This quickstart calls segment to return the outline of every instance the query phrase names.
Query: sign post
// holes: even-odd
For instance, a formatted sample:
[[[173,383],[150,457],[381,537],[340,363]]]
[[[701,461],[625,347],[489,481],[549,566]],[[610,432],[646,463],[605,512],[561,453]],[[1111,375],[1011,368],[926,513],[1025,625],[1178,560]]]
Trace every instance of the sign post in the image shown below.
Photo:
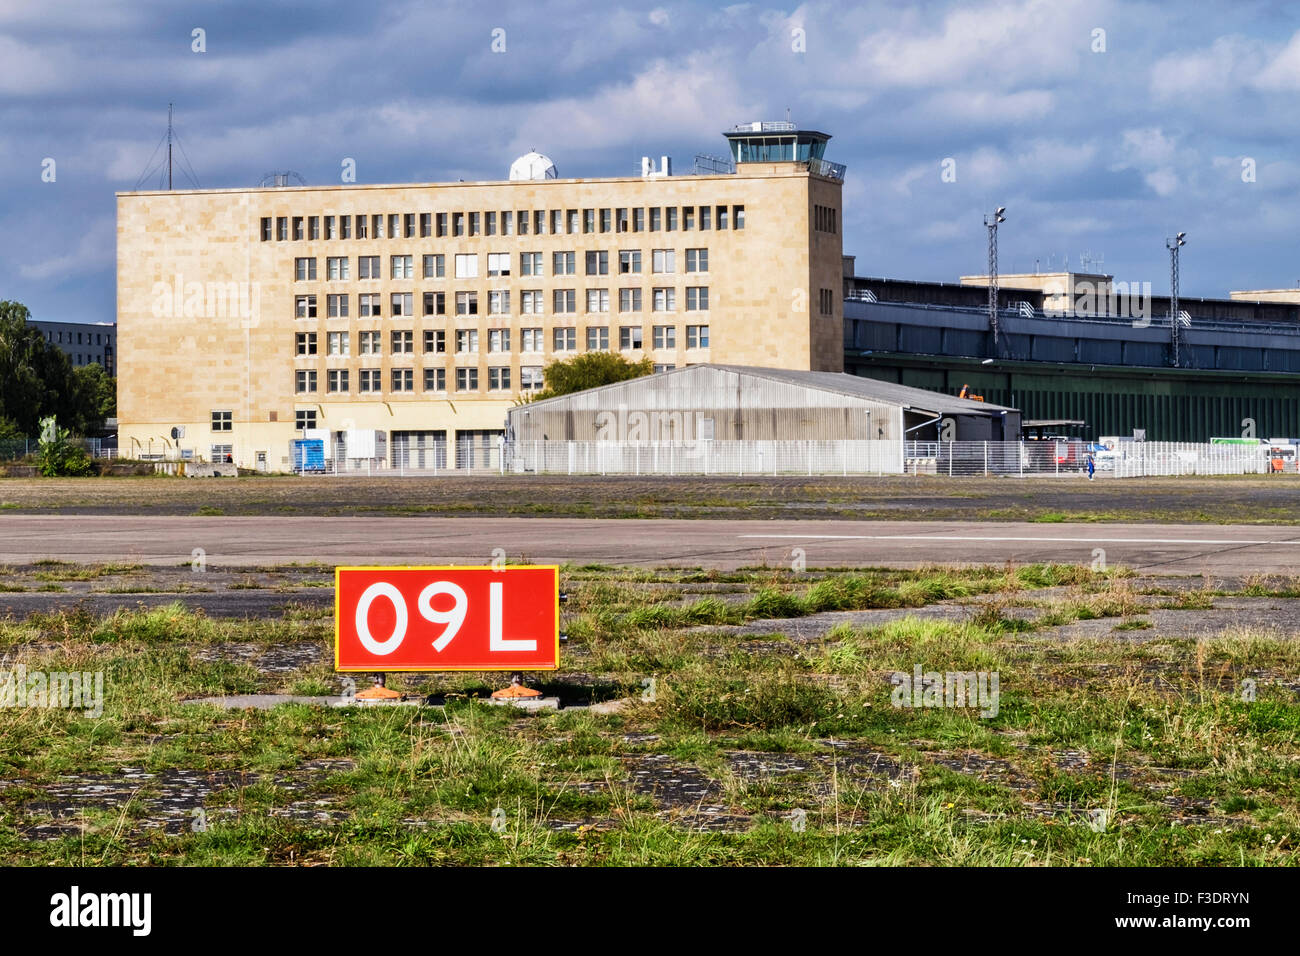
[[[357,695],[359,699],[400,698],[399,694],[383,687],[383,674],[396,671],[508,671],[514,674],[559,668],[559,570],[557,565],[488,567],[462,566],[394,567],[370,566],[336,568],[335,632],[337,672],[371,672],[381,675],[376,689]],[[536,696],[517,679],[502,696]]]

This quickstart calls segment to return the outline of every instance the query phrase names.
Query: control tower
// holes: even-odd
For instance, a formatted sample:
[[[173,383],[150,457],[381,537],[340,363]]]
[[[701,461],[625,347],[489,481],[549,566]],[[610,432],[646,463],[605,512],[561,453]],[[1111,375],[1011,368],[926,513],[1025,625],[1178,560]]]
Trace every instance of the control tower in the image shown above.
[[[723,133],[729,144],[732,162],[738,167],[750,163],[800,162],[808,164],[808,168],[816,174],[842,181],[846,170],[843,165],[825,161],[824,154],[830,135],[819,131],[798,129],[792,122],[753,122],[738,125]]]

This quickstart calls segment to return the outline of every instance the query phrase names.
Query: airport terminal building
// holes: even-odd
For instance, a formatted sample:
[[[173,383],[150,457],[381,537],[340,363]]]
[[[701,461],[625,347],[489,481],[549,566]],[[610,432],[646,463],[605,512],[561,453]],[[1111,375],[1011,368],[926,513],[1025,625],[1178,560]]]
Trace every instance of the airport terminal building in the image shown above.
[[[612,350],[634,359],[651,356],[658,371],[707,362],[840,373],[844,362],[841,201],[844,168],[823,158],[828,135],[782,123],[753,123],[727,132],[732,157],[681,175],[645,159],[640,177],[565,180],[546,157],[533,152],[516,160],[506,181],[406,185],[270,186],[265,188],[128,192],[117,194],[117,283],[120,445],[125,456],[206,458],[271,471],[286,469],[291,441],[308,430],[324,430],[341,443],[345,435],[382,435],[394,457],[415,448],[452,467],[471,464],[478,451],[495,444],[517,395],[542,387],[542,366],[589,350]]]

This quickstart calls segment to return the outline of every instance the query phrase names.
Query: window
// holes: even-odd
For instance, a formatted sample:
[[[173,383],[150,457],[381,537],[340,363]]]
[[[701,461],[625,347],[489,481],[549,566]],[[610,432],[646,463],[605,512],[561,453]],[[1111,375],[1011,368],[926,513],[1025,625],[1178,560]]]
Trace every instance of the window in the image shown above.
[[[361,331],[359,334],[359,354],[364,355],[377,355],[381,354],[381,333],[376,330],[372,331]]]
[[[708,248],[688,248],[685,253],[686,259],[686,273],[703,272],[708,272]]]
[[[295,281],[302,281],[317,280],[317,265],[315,257],[300,257],[295,259]]]
[[[608,252],[604,251],[589,251],[585,253],[586,275],[603,275],[608,274]]]
[[[446,370],[443,368],[427,368],[423,370],[423,386],[425,391],[446,391]]]
[[[359,311],[359,317],[379,317],[381,313],[380,295],[376,293],[358,295]]]
[[[420,216],[420,238],[429,238],[432,234],[432,213],[422,213]]]
[[[491,236],[496,235],[497,229],[497,213],[494,211],[485,212],[485,227],[484,231],[485,235]]]
[[[660,207],[651,207],[649,211],[649,231],[660,231],[662,224],[662,215]]]
[[[689,311],[707,311],[709,307],[708,296],[708,287],[686,287],[686,309]]]
[[[474,315],[478,314],[478,300],[477,293],[473,292],[458,292],[456,295],[456,315]]]
[[[655,273],[675,273],[675,250],[671,249],[655,249],[652,253],[652,271]]]
[[[408,354],[413,353],[413,331],[409,330],[393,330],[390,337],[391,345],[391,352],[394,354]]]
[[[728,209],[726,205],[718,205],[716,208],[716,229],[723,230],[727,229],[727,221]]]
[[[653,310],[657,312],[670,311],[675,311],[676,307],[675,302],[675,289],[662,287],[653,289]]]
[[[233,413],[230,411],[211,411],[211,430],[218,432],[227,432],[232,431],[232,417]]]
[[[674,206],[672,207],[667,207],[665,211],[665,231],[674,231],[677,229],[678,215],[678,208]]]
[[[709,325],[688,325],[686,328],[686,345],[688,349],[701,348],[709,348]]]
[[[615,230],[620,233],[628,231],[629,223],[628,212],[628,208],[615,208]]]
[[[390,297],[391,309],[391,315],[395,317],[409,317],[414,315],[413,306],[413,293],[392,293]]]
[[[469,329],[460,329],[456,331],[456,350],[458,353],[477,352],[479,348],[479,334],[477,330]]]
[[[695,210],[693,206],[683,207],[682,213],[683,221],[683,231],[689,231],[694,230],[695,226]]]
[[[320,239],[320,220],[318,216],[310,216],[308,219],[308,236],[309,240],[315,241]]]
[[[834,294],[832,289],[821,289],[819,292],[819,299],[820,313],[823,315],[832,315],[834,311]]]
[[[452,213],[453,236],[460,237],[465,235],[465,214],[461,212]]]
[[[432,315],[444,315],[446,311],[445,302],[445,293],[439,292],[425,292],[423,295],[423,313],[425,316]]]
[[[300,369],[295,371],[295,392],[300,393],[315,392],[317,388],[317,371]]]
[[[358,213],[355,217],[356,231],[356,239],[361,240],[368,238],[368,221],[366,216]]]
[[[520,274],[524,276],[539,276],[543,275],[543,254],[539,252],[527,252],[520,254]]]
[[[388,219],[388,234],[389,238],[399,238],[402,234],[400,226],[400,218],[399,214],[389,214]]]
[[[381,391],[381,369],[362,369],[360,372],[360,384],[359,391],[363,393]]]
[[[525,328],[520,330],[521,340],[521,351],[526,352],[542,352],[544,348],[543,330],[540,328]]]
[[[344,332],[331,332],[327,333],[327,354],[333,356],[346,356],[350,354],[350,332],[342,331]]]
[[[408,392],[413,391],[413,370],[408,368],[400,369],[395,368],[391,370],[391,391],[396,392]]]
[[[509,390],[511,387],[511,369],[508,366],[504,367],[489,367],[488,372],[488,386],[489,390]]]
[[[327,257],[327,280],[350,280],[350,259],[345,256],[340,257]]]
[[[488,261],[488,277],[498,277],[509,276],[511,273],[511,257],[509,253],[489,253],[487,257]]]
[[[426,353],[446,353],[446,335],[444,330],[425,330],[423,334],[423,351]]]
[[[415,214],[408,213],[404,215],[403,223],[404,225],[404,236],[407,238],[415,238]]]
[[[340,216],[339,221],[340,231],[339,238],[347,240],[351,238],[352,217],[348,216]]]
[[[732,205],[732,226],[733,230],[742,230],[745,226],[745,207],[742,205]]]
[[[317,317],[317,298],[315,294],[309,295],[299,295],[295,297],[295,318],[313,318]]]
[[[520,384],[522,389],[527,390],[536,390],[542,388],[543,384],[543,373],[541,367],[533,366],[521,367],[520,372]]]
[[[587,298],[586,309],[587,313],[607,313],[609,310],[609,289],[588,289],[586,293]]]
[[[515,231],[515,221],[514,212],[508,211],[501,211],[501,229],[502,235],[513,235]],[[521,213],[521,220],[526,226],[526,217]]]
[[[261,241],[270,241],[273,235],[272,226],[272,217],[262,217],[260,221],[261,231],[260,233]]]
[[[576,290],[568,290],[558,289],[553,291],[553,313],[558,314],[568,314],[576,312]]]
[[[710,220],[710,206],[699,206],[700,231],[711,229]]]
[[[317,412],[313,409],[295,410],[295,426],[296,430],[315,429],[317,426]]]
[[[543,292],[540,290],[526,290],[521,292],[520,310],[521,314],[543,314],[544,308]]]
[[[640,349],[643,345],[643,341],[642,337],[643,331],[640,326],[621,326],[619,331],[620,349]]]
[[[624,250],[619,252],[619,274],[640,274],[642,270],[641,261],[641,254],[640,250]]]
[[[536,210],[533,214],[533,233],[537,235],[544,235],[545,227],[545,220],[546,218],[544,210]]]
[[[600,233],[607,233],[611,231],[612,227],[612,210],[609,208],[602,208],[599,213],[600,215]]]
[[[488,292],[489,302],[489,314],[494,314],[498,315],[509,314],[510,310],[510,292],[507,290],[493,290]]]
[[[312,332],[310,333],[296,333],[296,354],[301,356],[306,355],[317,355],[317,333]]]
[[[623,288],[619,290],[619,312],[638,312],[642,311],[642,290],[639,288]]]
[[[414,278],[413,263],[413,256],[409,255],[391,256],[391,264],[390,275],[392,279],[409,279]]]
[[[476,254],[457,254],[455,257],[455,278],[474,278],[478,277],[478,263]]]
[[[384,228],[384,216],[379,214],[373,214],[371,217],[372,238],[377,239],[384,238],[385,233]]]
[[[327,391],[332,393],[345,392],[349,392],[349,371],[346,369],[332,369],[327,372]]]
[[[448,232],[448,213],[438,213],[435,217],[435,235],[440,238],[446,236]]]
[[[653,328],[653,347],[656,349],[674,349],[676,346],[676,327],[669,325],[655,325]]]
[[[641,232],[645,230],[645,208],[637,207],[632,210],[632,230],[635,232]]]
[[[588,327],[587,332],[587,349],[592,351],[605,350],[609,350],[609,329],[606,327]]]
[[[567,234],[577,234],[579,231],[580,219],[578,210],[566,210],[567,228]]]
[[[576,254],[573,252],[555,252],[553,255],[553,264],[552,271],[553,275],[574,275],[576,272]]]
[[[211,461],[216,462],[223,462],[229,460],[232,454],[233,446],[229,444],[214,444],[210,446]]]
[[[381,279],[380,256],[360,256],[358,259],[358,279]]]
[[[564,219],[562,210],[551,210],[551,234],[558,235],[563,233],[563,223]]]
[[[556,351],[569,351],[576,350],[576,328],[555,328],[553,331],[553,349]]]
[[[430,278],[436,278],[440,279],[445,277],[445,256],[441,254],[427,254],[423,256],[423,277],[427,279]]]
[[[673,370],[677,367],[673,364],[654,364],[654,371],[656,374]]]
[[[292,236],[293,240],[298,241],[304,239],[303,224],[303,217],[292,217]]]
[[[276,235],[277,241],[284,241],[288,239],[288,217],[277,217],[276,222]]]
[[[456,386],[458,391],[473,391],[478,389],[478,368],[456,368]]]
[[[481,214],[478,212],[469,212],[469,236],[477,236],[481,233],[480,224]]]
[[[596,225],[596,211],[593,209],[583,209],[583,234],[594,233]]]

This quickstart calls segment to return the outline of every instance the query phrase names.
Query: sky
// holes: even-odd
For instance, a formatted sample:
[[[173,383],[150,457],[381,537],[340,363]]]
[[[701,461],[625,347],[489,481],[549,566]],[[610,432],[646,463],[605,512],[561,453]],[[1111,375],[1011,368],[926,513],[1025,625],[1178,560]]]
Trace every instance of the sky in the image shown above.
[[[1295,227],[1299,196],[1300,7],[1274,2],[1151,3],[1057,0],[957,3],[627,4],[542,0],[515,3],[357,2],[0,1],[0,298],[22,301],[38,320],[111,321],[115,318],[115,192],[133,189],[157,159],[171,101],[184,157],[202,188],[256,186],[268,172],[292,170],[310,184],[336,184],[350,159],[359,184],[503,179],[513,158],[534,147],[554,159],[561,176],[637,175],[641,155],[671,155],[676,173],[690,173],[695,154],[727,155],[721,131],[743,121],[785,119],[832,134],[825,158],[845,164],[843,239],[860,275],[943,281],[986,272],[985,213],[1006,206],[999,244],[1001,273],[1089,268],[1168,293],[1167,237],[1182,230],[1181,294],[1221,298],[1234,289],[1289,288],[1300,283]],[[141,188],[158,188],[157,171]]]

